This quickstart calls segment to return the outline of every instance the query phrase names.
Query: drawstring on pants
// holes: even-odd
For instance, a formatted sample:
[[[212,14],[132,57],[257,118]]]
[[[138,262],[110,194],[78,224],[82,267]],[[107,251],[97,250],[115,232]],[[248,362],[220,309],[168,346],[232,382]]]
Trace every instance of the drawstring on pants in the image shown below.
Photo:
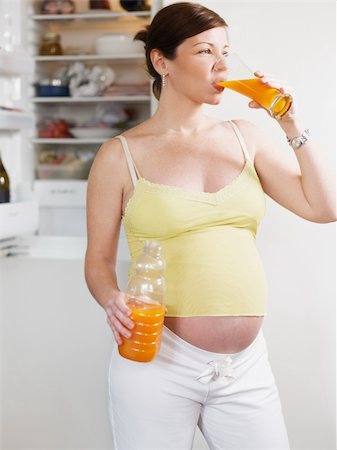
[[[216,360],[208,363],[209,367],[208,367],[199,375],[195,379],[204,384],[206,384],[213,380],[219,379],[226,384],[228,384],[236,378],[233,375],[232,357],[228,355],[223,359]]]

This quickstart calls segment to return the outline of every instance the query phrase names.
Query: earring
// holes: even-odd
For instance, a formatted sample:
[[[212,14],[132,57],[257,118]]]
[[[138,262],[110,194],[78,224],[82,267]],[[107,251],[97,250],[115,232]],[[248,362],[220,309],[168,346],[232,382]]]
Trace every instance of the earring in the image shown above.
[[[166,82],[166,76],[163,72],[161,79],[162,83],[161,84],[161,89],[163,90],[165,88]]]

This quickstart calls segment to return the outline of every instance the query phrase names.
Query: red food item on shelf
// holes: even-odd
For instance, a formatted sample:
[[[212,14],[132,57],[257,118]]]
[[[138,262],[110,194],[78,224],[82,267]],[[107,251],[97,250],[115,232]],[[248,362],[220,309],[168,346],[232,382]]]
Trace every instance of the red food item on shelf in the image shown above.
[[[75,12],[75,5],[74,1],[70,0],[46,0],[42,2],[41,10],[42,14],[71,14]]]
[[[70,129],[72,126],[72,124],[63,119],[55,119],[57,120],[52,120],[41,126],[41,127],[39,131],[39,137],[42,138],[67,138],[71,137]]]

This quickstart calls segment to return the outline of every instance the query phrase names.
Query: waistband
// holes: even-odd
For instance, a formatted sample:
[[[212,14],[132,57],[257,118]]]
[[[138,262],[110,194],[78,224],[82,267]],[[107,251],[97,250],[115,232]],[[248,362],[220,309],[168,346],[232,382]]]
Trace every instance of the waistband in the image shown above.
[[[260,330],[256,337],[250,345],[243,350],[235,353],[218,353],[202,349],[191,344],[181,338],[164,325],[161,346],[159,354],[161,358],[168,358],[173,363],[183,364],[185,366],[192,366],[200,368],[195,379],[204,384],[216,379],[220,379],[226,384],[232,382],[236,377],[237,371],[244,367],[249,361],[259,359],[267,350],[262,330]]]
[[[245,358],[252,351],[258,347],[265,346],[265,342],[263,332],[261,328],[254,340],[246,348],[239,352],[233,353],[219,353],[206,350],[198,347],[186,341],[173,332],[168,327],[164,326],[163,330],[162,347],[167,345],[173,348],[178,348],[180,347],[185,349],[187,353],[185,354],[195,357],[203,362],[206,359],[211,359],[220,358],[229,355],[234,360],[240,360]]]

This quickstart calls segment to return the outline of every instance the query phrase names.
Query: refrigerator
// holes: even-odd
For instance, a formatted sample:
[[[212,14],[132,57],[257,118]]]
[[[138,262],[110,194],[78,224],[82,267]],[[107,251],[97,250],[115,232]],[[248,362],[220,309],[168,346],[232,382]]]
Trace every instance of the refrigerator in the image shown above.
[[[126,11],[117,0],[110,0],[110,9],[91,9],[89,0],[70,2],[74,7],[74,11],[64,11],[53,14],[44,14],[42,8],[47,2],[32,0],[1,0],[0,5],[0,108],[0,145],[1,155],[11,182],[11,204],[0,206],[1,227],[0,240],[14,235],[32,233],[44,236],[86,236],[85,204],[88,173],[95,154],[104,141],[150,116],[154,101],[151,95],[148,77],[145,70],[142,44],[131,41],[136,30],[148,23],[152,13],[151,3],[146,10]],[[52,46],[55,39],[59,41],[59,47]]]

